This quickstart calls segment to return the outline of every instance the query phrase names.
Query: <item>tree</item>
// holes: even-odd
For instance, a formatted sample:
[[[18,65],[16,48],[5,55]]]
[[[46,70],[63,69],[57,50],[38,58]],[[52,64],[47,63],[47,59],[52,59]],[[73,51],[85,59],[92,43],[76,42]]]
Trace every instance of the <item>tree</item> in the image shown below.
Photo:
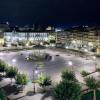
[[[54,89],[53,96],[54,100],[81,100],[81,86],[77,83],[72,82],[68,81],[61,81]]]
[[[81,74],[84,78],[85,77],[89,75],[90,73],[84,70],[81,72]]]
[[[26,85],[28,81],[27,76],[24,74],[19,74],[21,73],[17,74],[16,79],[16,84],[22,85]]]
[[[6,76],[10,78],[11,78],[11,84],[12,82],[12,78],[15,78],[16,74],[17,76],[18,69],[14,67],[10,66],[12,67],[8,66],[10,67],[6,70]]]
[[[0,100],[7,100],[7,97],[5,91],[2,89],[0,89]]]
[[[100,82],[98,81],[93,77],[88,77],[86,78],[85,79],[86,84],[92,91],[93,89],[93,100],[96,100],[96,91],[99,87],[100,89]]]
[[[77,81],[75,75],[75,73],[74,72],[67,69],[63,71],[61,76],[62,78],[62,82],[64,80],[73,81]]]
[[[49,76],[42,74],[44,75],[39,76],[37,81],[40,86],[41,87],[45,90],[46,87],[51,85],[51,80]]]
[[[0,72],[3,72],[4,73],[6,69],[7,65],[6,63],[1,60],[0,61]]]
[[[22,85],[22,89],[23,87],[23,86],[27,84],[28,82],[27,76],[24,74],[19,74],[21,73],[17,74],[16,79],[15,77],[16,83],[16,84],[21,85]]]

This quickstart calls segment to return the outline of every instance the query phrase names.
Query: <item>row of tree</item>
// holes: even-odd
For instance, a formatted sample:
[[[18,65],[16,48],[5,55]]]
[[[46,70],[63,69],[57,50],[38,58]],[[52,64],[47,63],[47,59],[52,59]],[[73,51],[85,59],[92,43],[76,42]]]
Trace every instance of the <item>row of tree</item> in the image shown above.
[[[27,84],[28,80],[28,79],[27,75],[19,73],[17,68],[13,66],[11,66],[5,63],[4,61],[0,60],[0,73],[3,73],[3,77],[4,76],[8,78],[11,78],[11,84],[12,82],[13,77],[16,81],[16,84],[25,85]],[[44,74],[40,76],[39,76],[37,80],[36,79],[37,84],[38,82],[41,87],[45,87],[47,85],[51,84],[51,82],[50,77]]]
[[[17,68],[13,66],[6,64],[4,61],[0,60],[0,77],[1,79],[5,77],[6,78],[10,78],[11,80],[11,85],[12,83],[12,79],[14,78],[17,85],[22,85],[22,86],[27,84],[28,80],[26,75],[24,74],[19,73]],[[0,89],[0,100],[7,100],[7,98],[6,94],[3,89]]]
[[[54,100],[81,100],[83,95],[82,86],[78,81],[75,76],[75,73],[73,71],[65,70],[64,72],[63,70],[61,77],[62,79],[58,85],[56,85],[56,87],[54,89],[54,93],[53,94]],[[91,91],[93,91],[93,100],[96,100],[96,90],[100,88],[100,81],[98,81],[93,77],[88,76],[90,77],[86,77],[84,78],[85,84],[83,84],[89,87],[87,88]]]
[[[22,91],[24,86],[27,84],[29,79],[28,78],[26,74],[23,74],[19,73],[17,68],[13,66],[6,64],[4,61],[0,60],[0,71],[1,77],[0,75],[1,79],[2,77],[9,78],[11,79],[11,85],[12,83],[12,79],[16,79],[15,80],[15,84],[18,86],[19,84],[20,88],[18,89]],[[39,86],[43,88],[43,90],[46,90],[46,87],[50,85],[51,85],[51,81],[50,77],[44,74],[40,76],[34,81],[39,84]],[[1,100],[5,100],[7,99],[2,99],[2,95],[5,95],[5,92],[2,92],[1,94],[1,91],[4,91],[2,90],[0,90],[0,97]]]
[[[21,74],[19,73],[17,68],[13,66],[6,64],[4,61],[0,60],[0,72],[4,74],[2,74],[4,78],[5,75],[6,78],[10,78],[11,80],[11,84],[12,82],[13,77],[15,79],[17,84],[23,84],[21,85],[27,84],[27,76],[25,74]],[[22,80],[21,81],[21,79],[22,79]]]

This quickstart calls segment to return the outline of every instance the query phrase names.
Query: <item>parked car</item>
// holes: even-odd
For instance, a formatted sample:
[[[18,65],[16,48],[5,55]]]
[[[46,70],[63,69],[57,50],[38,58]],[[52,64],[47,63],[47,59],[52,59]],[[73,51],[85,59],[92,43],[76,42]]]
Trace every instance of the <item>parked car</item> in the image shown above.
[[[28,58],[26,55],[25,59],[28,60],[26,61],[33,60],[33,58],[28,56]]]
[[[58,56],[59,56],[59,54],[55,55]]]

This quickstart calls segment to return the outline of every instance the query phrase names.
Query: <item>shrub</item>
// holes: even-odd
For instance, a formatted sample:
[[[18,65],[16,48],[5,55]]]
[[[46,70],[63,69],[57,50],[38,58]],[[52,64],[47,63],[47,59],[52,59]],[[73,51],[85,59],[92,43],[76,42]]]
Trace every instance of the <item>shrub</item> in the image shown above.
[[[59,83],[54,89],[53,96],[54,100],[81,100],[81,86],[79,84],[72,82],[67,81],[63,81]]]
[[[0,72],[4,72],[6,70],[7,64],[1,60],[0,61]]]
[[[7,97],[5,91],[2,89],[0,89],[0,100],[7,100]]]
[[[45,90],[45,86],[46,87],[51,85],[51,80],[49,76],[45,75],[41,75],[40,78],[39,76],[37,82],[40,86],[41,87]]]
[[[15,78],[16,74],[17,76],[18,69],[14,67],[10,66],[12,67],[8,66],[10,67],[6,70],[6,76],[10,78],[11,78],[11,84],[12,82],[12,78]]]
[[[67,69],[63,71],[61,76],[62,78],[62,80],[75,81],[77,81],[75,75],[75,73],[74,72]]]
[[[89,72],[83,71],[82,70],[81,75],[84,77],[90,74]]]
[[[16,81],[16,84],[21,85],[26,85],[28,81],[27,76],[24,74],[19,74],[21,73],[17,74],[16,79],[15,77]]]

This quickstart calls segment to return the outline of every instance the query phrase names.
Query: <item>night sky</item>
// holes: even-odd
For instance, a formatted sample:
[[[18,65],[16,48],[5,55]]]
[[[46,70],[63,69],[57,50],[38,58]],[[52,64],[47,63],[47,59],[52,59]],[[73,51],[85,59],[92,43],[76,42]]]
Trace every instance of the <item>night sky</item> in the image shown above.
[[[30,25],[34,23],[34,24],[53,25],[64,25],[81,24],[100,24],[100,0],[0,0],[0,23],[2,23],[7,21],[12,24],[22,25],[26,25],[26,24]]]

